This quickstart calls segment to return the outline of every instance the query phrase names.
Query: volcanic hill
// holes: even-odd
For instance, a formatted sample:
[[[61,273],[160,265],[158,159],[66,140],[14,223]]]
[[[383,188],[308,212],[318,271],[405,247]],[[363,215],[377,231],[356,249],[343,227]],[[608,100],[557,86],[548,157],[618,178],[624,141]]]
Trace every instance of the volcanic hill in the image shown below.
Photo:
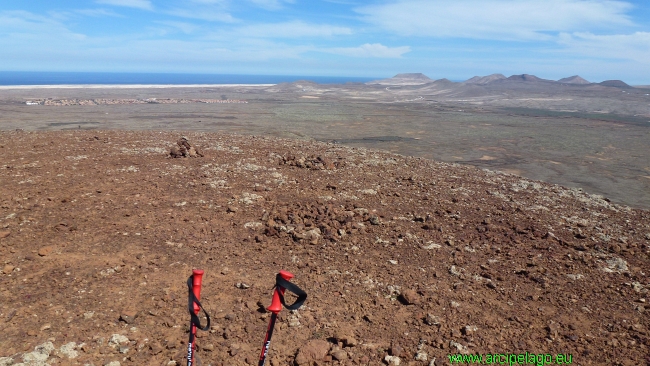
[[[590,82],[583,78],[577,75],[574,75],[574,76],[563,78],[557,81],[560,83],[571,84],[578,84],[583,85],[590,84]]]
[[[608,80],[598,83],[599,85],[611,87],[624,88],[632,88],[631,86],[624,82],[620,80]]]
[[[475,76],[465,81],[464,83],[469,84],[478,84],[482,85],[490,83],[499,80],[507,79],[504,75],[500,74],[492,74],[490,75],[481,77],[479,76]]]
[[[0,364],[184,365],[188,323],[186,281],[193,267],[205,270],[201,302],[212,316],[212,330],[198,333],[198,353],[203,365],[256,365],[269,316],[263,308],[270,303],[275,274],[282,268],[295,274],[294,282],[310,295],[301,310],[281,312],[269,353],[270,365],[447,365],[451,354],[535,353],[570,356],[574,365],[644,365],[650,352],[650,323],[647,314],[650,231],[650,212],[617,205],[577,190],[497,172],[333,144],[260,137],[198,132],[183,133],[204,157],[170,159],[168,152],[182,134],[178,132],[76,131],[40,132],[0,132],[0,259]]]

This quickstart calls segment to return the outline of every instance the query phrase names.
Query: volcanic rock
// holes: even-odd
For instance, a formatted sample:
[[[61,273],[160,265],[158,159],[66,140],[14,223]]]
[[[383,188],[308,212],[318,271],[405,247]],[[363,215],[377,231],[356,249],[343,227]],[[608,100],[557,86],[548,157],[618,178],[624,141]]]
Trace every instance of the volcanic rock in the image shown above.
[[[51,254],[53,252],[54,248],[53,246],[46,246],[39,249],[38,254],[40,256],[47,256]]]
[[[330,349],[330,345],[327,341],[321,340],[311,340],[304,346],[300,348],[296,357],[295,361],[298,366],[311,366],[313,362],[318,361],[322,361],[328,353]]]
[[[338,349],[333,349],[330,353],[335,360],[339,361],[343,361],[348,359],[348,353],[345,351],[341,349],[337,348]]]
[[[120,313],[120,315],[119,319],[124,322],[128,324],[133,324],[138,316],[138,312],[136,310],[132,309],[126,309]]]
[[[400,295],[400,298],[403,303],[407,305],[411,305],[418,304],[420,300],[419,297],[420,297],[415,290],[410,289],[406,289],[408,290],[404,290]]]
[[[15,268],[15,266],[8,264],[6,265],[4,265],[2,270],[4,274],[8,274],[12,273]]]
[[[202,157],[204,156],[199,149],[195,146],[191,145],[188,139],[183,136],[177,142],[177,146],[172,147],[170,150],[169,156],[173,158],[190,157]]]

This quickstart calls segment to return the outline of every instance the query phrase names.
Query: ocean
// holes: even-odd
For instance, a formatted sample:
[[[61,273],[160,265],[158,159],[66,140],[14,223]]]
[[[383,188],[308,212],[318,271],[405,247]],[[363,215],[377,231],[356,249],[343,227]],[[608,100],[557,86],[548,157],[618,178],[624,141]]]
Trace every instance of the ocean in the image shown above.
[[[313,76],[267,75],[204,74],[156,73],[115,73],[93,72],[30,72],[18,71],[14,72],[0,71],[0,85],[84,85],[93,84],[116,85],[142,84],[161,85],[210,84],[276,84],[286,82],[292,82],[300,80],[307,80],[322,84],[342,84],[352,82],[366,82],[381,78]]]

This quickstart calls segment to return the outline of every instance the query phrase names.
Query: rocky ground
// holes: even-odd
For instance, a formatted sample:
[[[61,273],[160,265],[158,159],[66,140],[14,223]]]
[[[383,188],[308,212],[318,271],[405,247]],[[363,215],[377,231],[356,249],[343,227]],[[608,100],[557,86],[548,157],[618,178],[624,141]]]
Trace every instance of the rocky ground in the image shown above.
[[[169,159],[169,150],[183,134],[176,132],[79,131],[37,132],[0,132],[0,365],[131,364],[164,365],[183,364],[188,325],[186,281],[193,268],[205,269],[202,301],[214,320],[211,331],[198,333],[199,356],[203,365],[256,365],[269,316],[261,307],[269,306],[276,272],[283,268],[296,274],[294,281],[310,295],[301,310],[281,312],[269,353],[270,365],[447,365],[451,354],[543,353],[571,355],[574,365],[646,365],[650,351],[650,324],[646,310],[650,247],[650,212],[617,205],[578,190],[469,167],[323,143],[209,133],[185,133],[204,157]]]

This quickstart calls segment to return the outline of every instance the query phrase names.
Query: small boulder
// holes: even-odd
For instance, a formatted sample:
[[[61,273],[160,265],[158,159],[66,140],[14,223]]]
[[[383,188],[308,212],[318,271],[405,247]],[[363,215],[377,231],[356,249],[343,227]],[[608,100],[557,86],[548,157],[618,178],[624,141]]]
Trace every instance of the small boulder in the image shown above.
[[[296,365],[301,366],[311,366],[315,361],[319,362],[323,360],[327,355],[330,349],[330,343],[324,340],[311,340],[304,346],[300,348],[296,357],[295,361]]]
[[[331,355],[333,359],[339,361],[343,361],[348,359],[348,353],[345,351],[341,349],[334,349],[336,350],[332,350]]]
[[[402,347],[400,345],[396,344],[392,344],[389,350],[390,355],[393,356],[398,357],[402,356],[402,355],[404,351]]]
[[[108,344],[114,348],[118,348],[120,345],[124,345],[129,343],[129,338],[123,335],[119,334],[113,334],[110,338]]]
[[[77,346],[75,342],[69,342],[69,343],[62,345],[57,353],[61,356],[71,359],[77,358],[79,354],[80,353],[76,350]]]
[[[469,336],[474,334],[478,329],[478,327],[473,325],[467,325],[462,330],[464,335]]]
[[[344,347],[353,347],[357,345],[359,343],[356,339],[352,330],[347,328],[341,328],[339,329],[338,329],[334,336],[335,337],[337,341],[342,343]]]
[[[321,232],[319,228],[315,228],[306,232],[305,231],[306,237],[304,238],[309,240],[310,244],[314,245],[318,244],[318,242],[321,237]]]
[[[38,252],[38,255],[43,257],[46,256],[50,255],[53,252],[54,248],[53,246],[47,246],[40,248]]]
[[[428,313],[425,318],[424,320],[425,324],[432,326],[436,325],[440,325],[440,319],[439,317],[432,314]]]
[[[375,215],[371,215],[369,218],[369,222],[373,225],[380,225],[381,222],[380,221],[379,217]]]
[[[401,359],[399,358],[400,357],[387,355],[384,360],[388,365],[393,366],[399,366],[401,363]]]
[[[12,273],[15,268],[15,266],[8,264],[4,266],[2,270],[4,274],[8,274]]]
[[[170,157],[175,158],[180,158],[183,156],[180,150],[177,146],[175,146],[170,149]]]
[[[400,296],[400,301],[406,305],[414,305],[419,303],[419,296],[416,291],[409,289],[407,289],[402,292]]]
[[[418,350],[416,354],[415,359],[417,361],[425,362],[428,361],[428,354],[422,350]]]
[[[137,311],[132,309],[125,309],[127,310],[123,310],[120,314],[120,320],[128,324],[133,324],[138,315]]]

